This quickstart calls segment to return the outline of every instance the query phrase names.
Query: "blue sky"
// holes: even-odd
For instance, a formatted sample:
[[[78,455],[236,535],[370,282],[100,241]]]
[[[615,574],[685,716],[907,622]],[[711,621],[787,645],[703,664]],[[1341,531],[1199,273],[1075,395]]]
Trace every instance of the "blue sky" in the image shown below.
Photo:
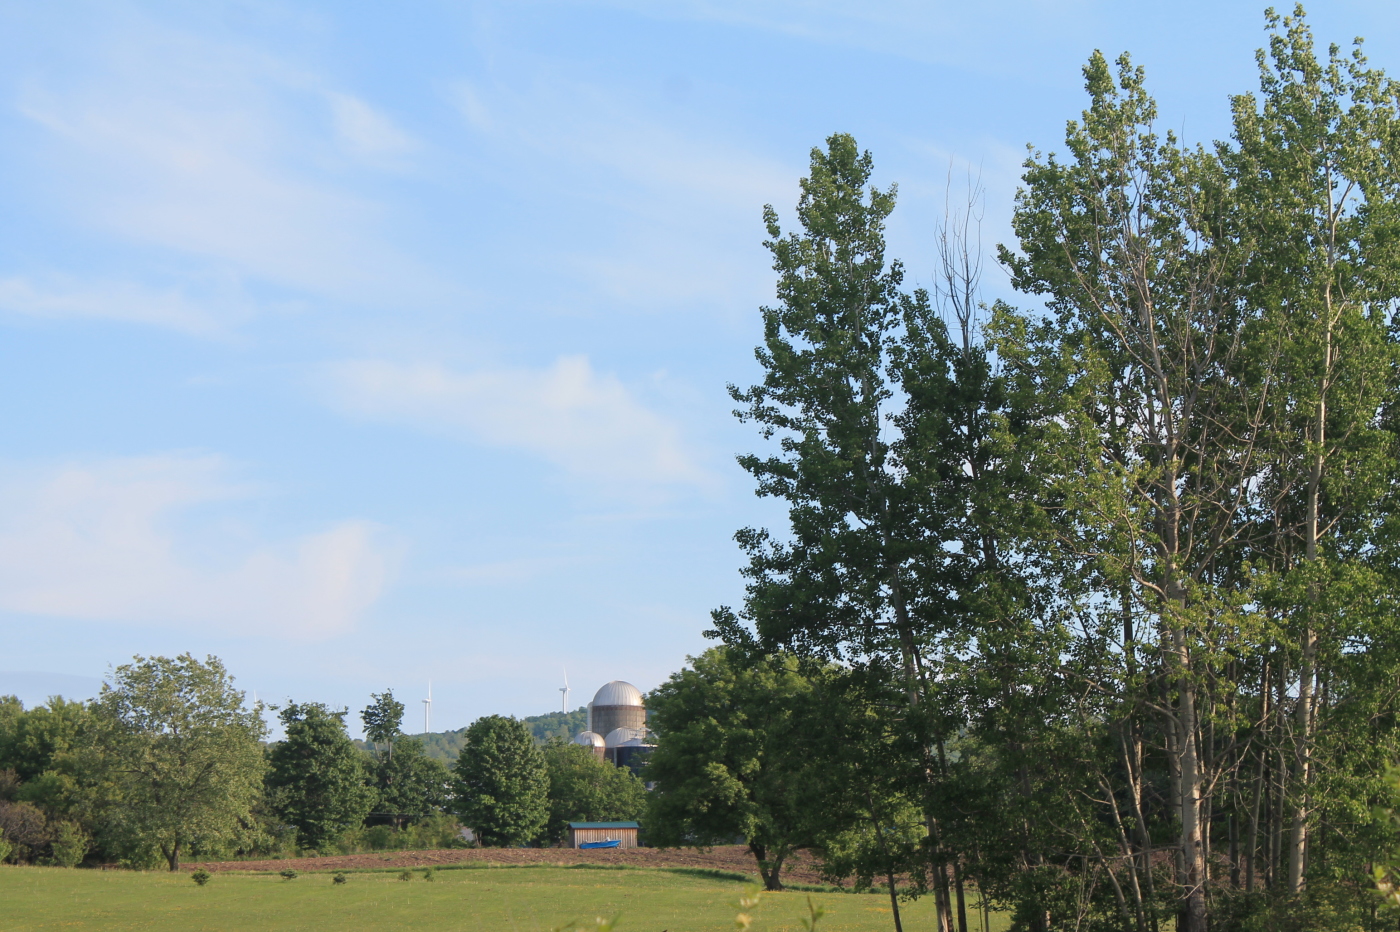
[[[614,677],[651,689],[700,649],[710,609],[742,598],[734,529],[778,520],[732,461],[759,439],[732,419],[724,384],[754,381],[759,308],[772,294],[760,209],[769,202],[790,219],[808,150],[833,131],[851,132],[874,154],[879,182],[901,185],[889,240],[915,283],[928,283],[948,175],[979,174],[986,191],[984,243],[1003,241],[1026,143],[1053,149],[1084,103],[1079,68],[1093,50],[1130,51],[1147,69],[1164,125],[1198,141],[1226,134],[1227,95],[1253,88],[1263,5],[1237,2],[734,2],[202,3],[0,3],[0,398],[0,672],[0,692],[79,694],[132,654],[216,653],[263,700],[321,700],[358,709],[386,686],[410,704],[410,726],[431,679],[436,731],[492,712],[526,715],[556,709],[565,664],[576,706]],[[1366,35],[1373,63],[1400,73],[1400,8],[1388,2],[1313,4],[1310,20],[1322,43]],[[986,297],[1014,297],[991,265]]]

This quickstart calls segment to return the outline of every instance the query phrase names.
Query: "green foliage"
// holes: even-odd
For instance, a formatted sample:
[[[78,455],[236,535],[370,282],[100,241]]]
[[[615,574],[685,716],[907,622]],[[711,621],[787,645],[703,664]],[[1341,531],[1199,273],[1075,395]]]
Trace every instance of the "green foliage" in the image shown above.
[[[432,882],[436,880],[436,869],[431,867],[423,870],[423,878],[425,881]]]
[[[397,825],[423,818],[448,806],[451,788],[451,773],[442,763],[426,756],[418,739],[401,739],[396,742],[394,753],[382,757],[372,765],[373,784],[378,796],[372,810],[377,817],[390,819]]]
[[[252,822],[252,811],[259,799],[265,766],[260,742],[266,732],[259,707],[248,708],[219,659],[210,657],[201,662],[186,654],[176,658],[136,657],[133,663],[117,667],[92,707],[92,738],[84,753],[83,770],[100,790],[98,810],[103,835],[114,848],[141,859],[152,849],[158,850],[172,871],[178,869],[181,855],[190,847],[222,845],[236,840]]]
[[[647,698],[659,739],[645,772],[656,788],[649,797],[644,826],[651,844],[665,846],[726,844],[740,837],[751,847],[767,889],[780,889],[782,864],[793,851],[815,843],[820,823],[837,818],[837,813],[820,809],[804,776],[812,753],[794,726],[795,711],[812,689],[791,659],[745,664],[736,649],[719,647],[690,660],[691,666],[671,676]]]
[[[646,788],[642,781],[627,768],[616,766],[595,756],[591,749],[554,737],[542,749],[549,782],[549,818],[544,835],[546,842],[557,843],[567,840],[569,821],[623,821],[640,819],[646,807]]]
[[[332,879],[334,885],[342,885],[347,883],[348,877],[342,872],[337,872]]]
[[[394,698],[391,689],[382,694],[371,694],[372,704],[361,712],[361,718],[367,738],[374,746],[377,754],[381,745],[387,746],[388,754],[392,758],[394,742],[400,737],[404,706]]]
[[[530,729],[537,743],[543,745],[552,738],[569,739],[586,729],[587,721],[587,708],[584,706],[569,712],[552,712],[521,719]]]
[[[375,801],[375,790],[367,784],[368,773],[363,755],[357,751],[347,735],[344,720],[347,710],[335,711],[320,703],[291,703],[278,714],[285,730],[285,739],[270,747],[266,783],[273,810],[280,818],[296,828],[302,846],[319,850],[347,828],[360,825]]]
[[[536,839],[545,828],[549,815],[549,780],[543,757],[526,725],[516,719],[488,715],[476,721],[466,731],[467,740],[455,767],[457,813],[486,846],[522,846]]]
[[[400,831],[400,837],[404,842],[404,847],[420,849],[447,848],[459,844],[462,840],[460,836],[461,826],[453,815],[446,812],[434,812],[415,821]]]
[[[75,867],[82,862],[91,848],[91,839],[80,826],[71,822],[62,821],[52,828],[53,835],[51,843],[52,863],[57,866],[69,868]]]
[[[90,712],[86,703],[66,700],[55,695],[43,706],[26,711],[16,703],[0,714],[0,769],[12,769],[22,781],[31,781],[52,768],[54,764],[79,746],[90,726]]]
[[[202,887],[207,884],[212,877],[210,873],[201,869],[193,872],[190,877],[193,882]]]
[[[371,850],[377,851],[389,849],[395,847],[394,843],[397,833],[394,828],[388,825],[377,825],[365,829],[362,834],[365,842]]]
[[[286,881],[295,880],[298,876],[298,871],[288,868],[279,872],[279,875]]]
[[[0,828],[0,864],[7,862],[15,850],[15,846],[5,838],[5,832],[3,828]]]
[[[419,743],[427,757],[450,766],[455,763],[466,740],[466,727],[453,731],[415,735],[414,739]]]
[[[411,870],[402,870],[398,876],[398,879],[402,882],[408,882],[412,880],[413,874]]]
[[[9,801],[15,799],[21,788],[21,781],[17,773],[12,769],[0,769],[0,801]]]

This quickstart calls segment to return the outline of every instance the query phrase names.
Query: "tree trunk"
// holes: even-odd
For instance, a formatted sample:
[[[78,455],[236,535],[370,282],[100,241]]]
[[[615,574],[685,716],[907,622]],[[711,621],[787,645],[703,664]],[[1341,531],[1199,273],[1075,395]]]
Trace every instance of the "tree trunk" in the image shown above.
[[[1201,820],[1203,775],[1198,753],[1197,734],[1198,728],[1195,687],[1191,681],[1190,656],[1185,633],[1179,622],[1173,620],[1171,627],[1172,648],[1180,668],[1178,679],[1179,701],[1177,719],[1180,769],[1178,807],[1180,822],[1179,841],[1182,873],[1181,886],[1182,901],[1178,932],[1207,932],[1208,918],[1205,896],[1205,853]]]
[[[168,863],[169,871],[174,872],[178,871],[180,867],[180,859],[181,839],[177,836],[174,842],[169,846],[161,845],[162,852]]]
[[[766,891],[779,891],[783,889],[780,878],[784,858],[781,854],[771,861],[767,856],[766,846],[751,841],[748,848],[756,859],[757,867]]]
[[[954,890],[956,898],[956,903],[958,926],[958,932],[969,932],[964,884],[960,861],[955,858],[953,862],[954,882]]]
[[[895,879],[895,875],[892,870],[887,872],[887,879],[895,932],[902,932],[902,924],[897,892],[897,888]]]

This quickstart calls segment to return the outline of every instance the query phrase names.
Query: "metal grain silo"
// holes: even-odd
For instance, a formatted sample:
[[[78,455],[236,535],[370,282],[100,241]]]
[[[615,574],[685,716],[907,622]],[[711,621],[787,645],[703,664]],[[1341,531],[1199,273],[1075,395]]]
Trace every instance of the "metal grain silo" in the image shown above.
[[[616,729],[621,728],[644,730],[646,725],[646,713],[641,692],[632,684],[622,681],[612,681],[600,688],[589,706],[589,731],[606,736]]]
[[[599,760],[606,759],[606,750],[605,739],[600,735],[591,731],[584,731],[573,737],[572,743],[588,747]]]

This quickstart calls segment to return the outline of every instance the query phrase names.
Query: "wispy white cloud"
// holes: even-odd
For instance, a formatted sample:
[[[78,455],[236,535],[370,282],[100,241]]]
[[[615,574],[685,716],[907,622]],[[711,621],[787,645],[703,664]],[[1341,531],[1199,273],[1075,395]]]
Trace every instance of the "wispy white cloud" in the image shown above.
[[[190,511],[250,495],[253,490],[230,480],[228,467],[217,457],[170,455],[72,464],[45,471],[6,470],[0,485],[0,609],[51,617],[214,628],[224,634],[252,633],[297,638],[324,638],[350,629],[384,590],[393,561],[392,551],[366,521],[343,521],[320,531],[281,541],[265,542],[237,525],[192,521]]]
[[[408,153],[418,148],[418,141],[401,129],[388,117],[358,98],[344,93],[329,93],[328,97],[334,117],[335,127],[341,138],[352,150],[370,157],[396,156]]]
[[[459,111],[473,128],[502,142],[577,166],[607,169],[621,185],[617,198],[626,199],[634,187],[641,187],[702,198],[711,210],[718,204],[751,210],[775,193],[794,187],[791,166],[692,128],[680,129],[673,118],[664,118],[632,91],[597,86],[576,75],[540,75],[532,84],[509,86],[461,81],[453,89]]]
[[[452,96],[466,124],[493,147],[499,160],[530,167],[531,184],[557,185],[564,203],[582,209],[577,222],[598,213],[613,221],[594,239],[575,239],[558,261],[589,286],[590,292],[649,308],[699,300],[709,305],[751,302],[762,285],[763,264],[744,265],[730,244],[760,236],[759,216],[763,203],[788,201],[795,193],[801,163],[788,164],[747,147],[735,133],[712,131],[659,110],[654,102],[641,99],[635,89],[601,86],[576,73],[560,74],[543,65],[531,82],[458,82]]]
[[[440,286],[440,280],[388,240],[382,233],[388,207],[355,184],[358,171],[397,167],[418,142],[384,113],[312,72],[286,64],[267,53],[150,24],[91,39],[93,64],[80,72],[29,78],[19,96],[19,112],[48,131],[47,157],[36,170],[51,174],[64,207],[86,224],[134,243],[167,249],[251,278],[343,300],[412,299]]]
[[[595,372],[585,356],[564,356],[547,369],[483,369],[461,373],[435,363],[403,364],[379,360],[346,361],[327,366],[322,375],[322,386],[331,403],[347,413],[379,420],[396,421],[494,446],[520,449],[540,455],[571,475],[606,484],[657,486],[708,486],[712,480],[685,449],[676,425],[639,402],[615,376]]]
[[[0,277],[0,309],[22,315],[53,319],[98,319],[160,326],[199,336],[216,336],[226,334],[230,326],[252,315],[254,311],[248,302],[235,299],[196,300],[177,288],[156,289],[133,281],[81,281],[68,276],[50,277],[39,280],[25,276]]]

